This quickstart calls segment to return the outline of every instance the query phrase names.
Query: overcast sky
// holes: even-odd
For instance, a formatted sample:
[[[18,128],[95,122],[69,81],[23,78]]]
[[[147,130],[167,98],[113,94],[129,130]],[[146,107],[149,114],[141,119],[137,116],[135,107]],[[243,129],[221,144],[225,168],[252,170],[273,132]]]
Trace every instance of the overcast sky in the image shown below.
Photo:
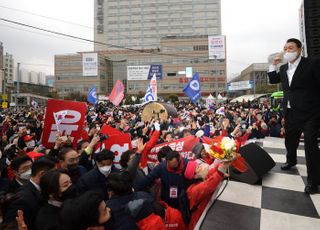
[[[227,64],[228,78],[233,77],[253,62],[267,62],[267,55],[281,50],[287,38],[291,37],[295,37],[299,38],[299,10],[302,0],[221,0],[222,4],[222,33],[227,36]],[[39,27],[93,40],[93,0],[0,0],[0,17],[21,22]],[[4,46],[4,51],[14,55],[15,63],[21,62],[21,67],[32,70],[39,71],[43,71],[49,74],[54,74],[54,55],[59,54],[74,53],[80,51],[88,51],[93,50],[93,45],[89,43],[61,37],[0,21],[0,40]],[[49,19],[51,18],[59,19],[60,21]]]

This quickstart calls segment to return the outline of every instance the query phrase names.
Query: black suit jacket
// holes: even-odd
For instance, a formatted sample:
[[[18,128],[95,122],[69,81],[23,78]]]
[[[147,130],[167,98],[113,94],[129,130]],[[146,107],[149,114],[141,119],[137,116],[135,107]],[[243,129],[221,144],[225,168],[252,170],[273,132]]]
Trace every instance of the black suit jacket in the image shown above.
[[[37,215],[35,223],[36,230],[57,230],[61,229],[60,214],[60,212],[61,208],[51,205],[47,203],[40,209]]]
[[[291,108],[296,119],[303,121],[307,120],[311,117],[320,112],[320,60],[316,59],[311,59],[302,57],[300,62],[293,76],[290,87],[289,85],[288,76],[287,77],[288,64],[281,65],[279,72],[274,71],[268,73],[270,83],[273,84],[279,83],[281,82],[284,94],[283,107],[286,115],[287,104],[289,99]]]
[[[17,179],[13,179],[13,180],[9,182],[9,186],[7,192],[8,193],[15,193],[23,186],[19,184],[16,180]]]
[[[37,213],[40,208],[41,204],[40,193],[30,181],[29,180],[26,184],[21,187],[17,194],[18,194],[18,199],[17,199],[10,204],[8,208],[7,215],[5,216],[4,223],[9,223],[15,221],[16,221],[17,212],[18,210],[22,210],[24,215],[24,219],[28,229],[35,229],[34,226],[35,219],[37,215]]]

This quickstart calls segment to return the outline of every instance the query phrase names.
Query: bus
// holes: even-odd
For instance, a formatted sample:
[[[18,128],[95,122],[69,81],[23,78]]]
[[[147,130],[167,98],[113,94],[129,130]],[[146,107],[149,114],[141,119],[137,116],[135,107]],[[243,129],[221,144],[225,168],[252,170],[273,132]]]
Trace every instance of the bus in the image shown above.
[[[272,93],[270,97],[271,103],[271,107],[273,111],[277,111],[282,110],[283,96],[283,91],[279,91]]]

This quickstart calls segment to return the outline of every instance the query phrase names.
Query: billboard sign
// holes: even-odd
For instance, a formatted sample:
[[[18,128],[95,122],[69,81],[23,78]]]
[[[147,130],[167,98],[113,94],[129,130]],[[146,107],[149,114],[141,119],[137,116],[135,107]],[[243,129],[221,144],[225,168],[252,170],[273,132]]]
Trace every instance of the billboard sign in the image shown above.
[[[250,80],[246,81],[241,81],[228,83],[228,91],[232,91],[243,90],[252,89],[254,86],[254,82],[253,80]]]
[[[127,80],[150,80],[153,76],[155,73],[157,80],[162,80],[162,65],[144,65],[142,66],[127,66]]]
[[[97,76],[98,74],[98,57],[97,53],[83,53],[82,56],[83,75],[84,76]]]
[[[208,36],[208,43],[209,59],[226,59],[225,50],[226,52],[225,43],[225,36]]]
[[[185,73],[187,78],[192,78],[193,74],[192,69],[192,67],[186,67],[186,69]]]

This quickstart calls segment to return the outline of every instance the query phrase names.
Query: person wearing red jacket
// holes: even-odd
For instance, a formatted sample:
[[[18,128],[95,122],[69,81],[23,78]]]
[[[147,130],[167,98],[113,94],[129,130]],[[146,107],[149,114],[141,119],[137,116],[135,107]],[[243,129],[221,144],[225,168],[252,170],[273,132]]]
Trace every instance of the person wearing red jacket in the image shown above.
[[[169,206],[166,202],[162,201],[157,202],[157,206],[158,212],[164,221],[165,223],[165,229],[170,230],[185,230],[186,228],[185,224],[183,220],[182,215],[180,211]]]
[[[141,167],[144,168],[147,166],[147,161],[148,155],[153,147],[158,143],[158,139],[159,139],[161,133],[160,130],[160,124],[157,122],[154,123],[155,130],[152,134],[150,140],[147,142],[145,147],[142,153],[142,155],[140,163]]]
[[[191,182],[198,181],[192,184],[187,187],[186,192],[187,190],[187,195],[189,202],[189,207],[191,211],[191,219],[189,224],[188,229],[193,230],[196,225],[206,206],[211,198],[212,195],[226,174],[226,172],[231,163],[232,162],[223,162],[216,167],[212,167],[210,170],[208,167],[202,167],[202,165],[198,165],[195,161],[189,161],[184,175],[186,179]]]

